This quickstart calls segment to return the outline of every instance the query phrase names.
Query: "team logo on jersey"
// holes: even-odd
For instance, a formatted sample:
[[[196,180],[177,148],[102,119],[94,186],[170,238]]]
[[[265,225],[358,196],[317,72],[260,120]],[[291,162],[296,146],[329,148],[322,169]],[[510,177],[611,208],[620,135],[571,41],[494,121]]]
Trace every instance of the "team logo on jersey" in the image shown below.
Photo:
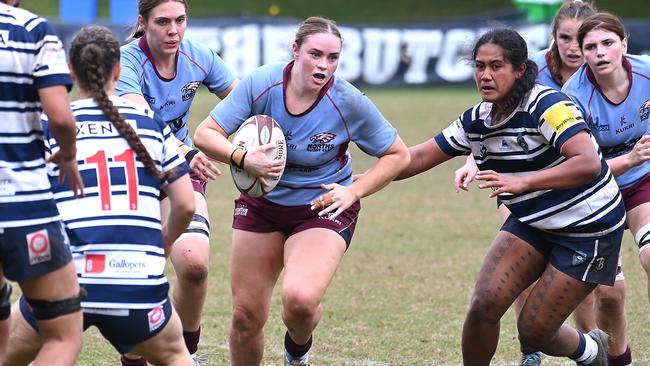
[[[150,106],[154,105],[156,100],[155,97],[150,96],[145,94],[143,94],[144,99],[145,99]]]
[[[182,96],[182,101],[186,101],[194,97],[196,91],[201,84],[199,81],[192,81],[183,86],[181,90]]]
[[[641,121],[645,121],[650,115],[650,100],[647,100],[640,108],[639,110],[640,114],[640,119]]]
[[[162,305],[158,305],[150,311],[148,314],[149,331],[152,332],[159,328],[165,321],[165,317],[164,310]]]
[[[336,135],[332,133],[325,132],[321,132],[310,137],[310,141],[313,143],[308,144],[307,149],[308,152],[326,152],[334,149],[335,145],[328,143],[335,139]]]
[[[29,263],[33,265],[51,260],[51,249],[48,232],[45,228],[41,230],[37,231],[26,235]]]
[[[102,254],[85,254],[84,272],[87,274],[96,274],[104,272],[106,265],[106,255]]]
[[[6,47],[8,45],[9,37],[9,31],[7,30],[0,30],[0,46]]]
[[[481,160],[484,160],[487,156],[488,150],[486,146],[481,142],[480,147],[479,149],[480,153]]]
[[[511,151],[512,149],[508,143],[504,138],[500,143],[500,150],[503,151]]]
[[[593,118],[591,115],[587,117],[586,122],[590,130],[600,132],[605,132],[610,130],[609,124],[606,123],[602,124],[599,123],[599,117]]]

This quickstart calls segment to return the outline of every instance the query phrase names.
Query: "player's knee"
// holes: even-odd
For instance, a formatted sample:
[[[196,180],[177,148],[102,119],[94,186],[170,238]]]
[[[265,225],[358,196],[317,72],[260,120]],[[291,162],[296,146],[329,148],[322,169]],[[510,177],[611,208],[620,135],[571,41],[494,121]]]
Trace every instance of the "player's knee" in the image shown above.
[[[242,306],[233,306],[232,319],[232,326],[233,330],[239,333],[247,333],[260,331],[263,327],[267,319],[265,312],[252,310]]]
[[[190,263],[186,265],[181,269],[177,272],[178,280],[189,286],[200,286],[204,284],[207,280],[208,274],[208,268],[206,264],[200,262],[198,263]]]
[[[314,293],[305,288],[290,288],[288,289],[284,289],[282,296],[283,310],[286,316],[301,318],[311,318],[317,313],[321,299]]]
[[[620,288],[616,286],[597,286],[595,291],[596,299],[596,305],[598,309],[601,313],[607,314],[611,314],[614,312],[622,312],[624,308],[625,295],[624,288]]]
[[[70,298],[58,300],[38,300],[25,297],[27,301],[32,309],[35,319],[40,320],[48,320],[81,311],[81,301],[87,296],[85,289],[80,288],[79,294]]]
[[[508,309],[501,310],[497,307],[494,298],[475,292],[471,297],[469,308],[466,319],[471,322],[485,322],[494,324],[498,323],[503,314]]]

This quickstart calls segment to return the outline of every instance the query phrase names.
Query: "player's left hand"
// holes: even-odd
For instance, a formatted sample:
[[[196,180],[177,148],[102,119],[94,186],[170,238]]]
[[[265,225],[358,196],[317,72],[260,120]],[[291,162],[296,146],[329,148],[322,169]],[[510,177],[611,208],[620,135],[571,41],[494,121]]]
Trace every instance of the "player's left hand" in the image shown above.
[[[329,219],[333,219],[356,202],[359,198],[352,190],[349,186],[344,186],[334,183],[330,184],[322,184],[321,188],[330,191],[320,196],[311,203],[311,210],[320,210],[317,215],[322,216],[332,213]]]
[[[502,193],[520,194],[527,191],[525,180],[521,177],[514,176],[512,175],[500,174],[492,170],[485,171],[479,171],[475,177],[476,180],[485,181],[477,186],[481,189],[489,188],[494,190],[488,196],[492,198]]]
[[[214,180],[223,173],[215,166],[213,161],[206,156],[203,152],[199,151],[192,159],[190,163],[190,167],[195,175],[201,180],[205,181],[210,180]]]

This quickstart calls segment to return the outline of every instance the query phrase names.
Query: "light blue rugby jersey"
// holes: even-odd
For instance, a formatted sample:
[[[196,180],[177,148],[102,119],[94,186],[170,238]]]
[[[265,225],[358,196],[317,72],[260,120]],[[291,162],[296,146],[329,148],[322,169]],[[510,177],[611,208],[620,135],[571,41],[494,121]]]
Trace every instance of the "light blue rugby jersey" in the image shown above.
[[[550,87],[557,90],[560,90],[562,86],[556,82],[552,75],[548,65],[548,60],[547,56],[549,51],[550,50],[546,49],[545,50],[541,50],[531,55],[530,59],[535,62],[538,67],[537,83]]]
[[[205,85],[211,93],[219,93],[227,89],[236,78],[234,73],[213,50],[201,44],[185,38],[181,42],[177,56],[177,75],[171,79],[166,79],[159,75],[154,65],[153,56],[150,51],[145,36],[121,47],[121,56],[122,70],[116,88],[116,95],[122,95],[130,93],[142,95],[154,112],[156,118],[169,124],[176,138],[191,146],[192,142],[187,125],[189,114],[190,106],[197,90],[201,84]]]
[[[464,112],[457,120],[434,138],[443,151],[452,156],[472,153],[480,170],[493,170],[503,174],[523,176],[561,164],[567,159],[560,154],[561,147],[568,139],[581,131],[588,129],[578,109],[570,99],[563,94],[546,86],[536,85],[522,104],[503,122],[497,125],[491,125],[490,118],[492,103],[482,102]],[[612,231],[624,224],[625,212],[619,190],[605,161],[601,158],[601,172],[595,180],[581,187],[529,192],[517,195],[503,194],[498,196],[518,220],[539,229],[566,236],[599,236]],[[594,149],[598,150],[598,146],[592,136]]]
[[[351,140],[369,155],[380,156],[392,145],[397,136],[397,131],[382,115],[371,101],[360,91],[343,79],[333,76],[323,88],[316,102],[306,111],[299,115],[292,115],[286,110],[284,96],[287,78],[293,66],[293,62],[287,63],[272,63],[259,68],[244,78],[230,94],[214,108],[210,114],[224,130],[229,135],[235,132],[244,121],[251,116],[261,114],[270,115],[280,124],[287,141],[287,161],[285,170],[277,187],[264,197],[275,203],[289,206],[306,205],[324,192],[320,184],[337,183],[349,186],[352,182],[352,168],[351,157],[348,151],[348,145]]]
[[[27,11],[0,3],[0,228],[36,225],[56,221],[60,218],[53,199],[46,173],[43,146],[43,134],[40,121],[41,107],[37,92],[41,88],[60,85],[69,88],[72,83],[61,42],[47,21]]]
[[[165,301],[169,288],[164,272],[165,262],[161,230],[159,197],[161,188],[190,171],[172,136],[170,128],[154,119],[151,111],[135,103],[119,97],[110,97],[114,104],[125,119],[135,130],[160,171],[175,169],[173,176],[167,181],[162,181],[147,170],[115,128],[91,99],[78,100],[71,104],[77,123],[77,156],[80,172],[85,185],[83,197],[74,199],[67,185],[58,184],[58,169],[54,164],[47,164],[56,202],[70,237],[72,254],[80,284],[88,291],[88,296],[82,303],[83,307],[104,308],[123,308],[142,309],[151,308]],[[47,127],[47,118],[44,118],[46,148],[49,154],[59,148]]]
[[[565,84],[562,91],[574,99],[582,110],[588,125],[601,147],[605,159],[610,159],[630,152],[638,140],[645,134],[649,133],[648,128],[650,120],[650,56],[625,55],[623,64],[631,81],[631,85],[628,95],[624,101],[618,104],[612,103],[602,92],[591,70],[587,65],[583,65]],[[620,188],[627,188],[650,172],[650,162],[646,162],[629,170],[616,178]]]

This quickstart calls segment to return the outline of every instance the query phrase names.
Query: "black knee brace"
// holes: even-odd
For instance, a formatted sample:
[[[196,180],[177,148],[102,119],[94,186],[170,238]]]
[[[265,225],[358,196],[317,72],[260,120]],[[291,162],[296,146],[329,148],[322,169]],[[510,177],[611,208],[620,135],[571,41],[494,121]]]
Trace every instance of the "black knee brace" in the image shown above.
[[[65,299],[52,301],[46,300],[37,300],[26,298],[27,301],[31,307],[35,318],[38,320],[49,320],[81,310],[81,302],[87,295],[86,289],[80,288],[79,295]]]
[[[5,282],[5,284],[0,291],[0,321],[8,319],[10,315],[11,309],[11,299],[10,299],[12,291],[12,287],[9,282]]]

